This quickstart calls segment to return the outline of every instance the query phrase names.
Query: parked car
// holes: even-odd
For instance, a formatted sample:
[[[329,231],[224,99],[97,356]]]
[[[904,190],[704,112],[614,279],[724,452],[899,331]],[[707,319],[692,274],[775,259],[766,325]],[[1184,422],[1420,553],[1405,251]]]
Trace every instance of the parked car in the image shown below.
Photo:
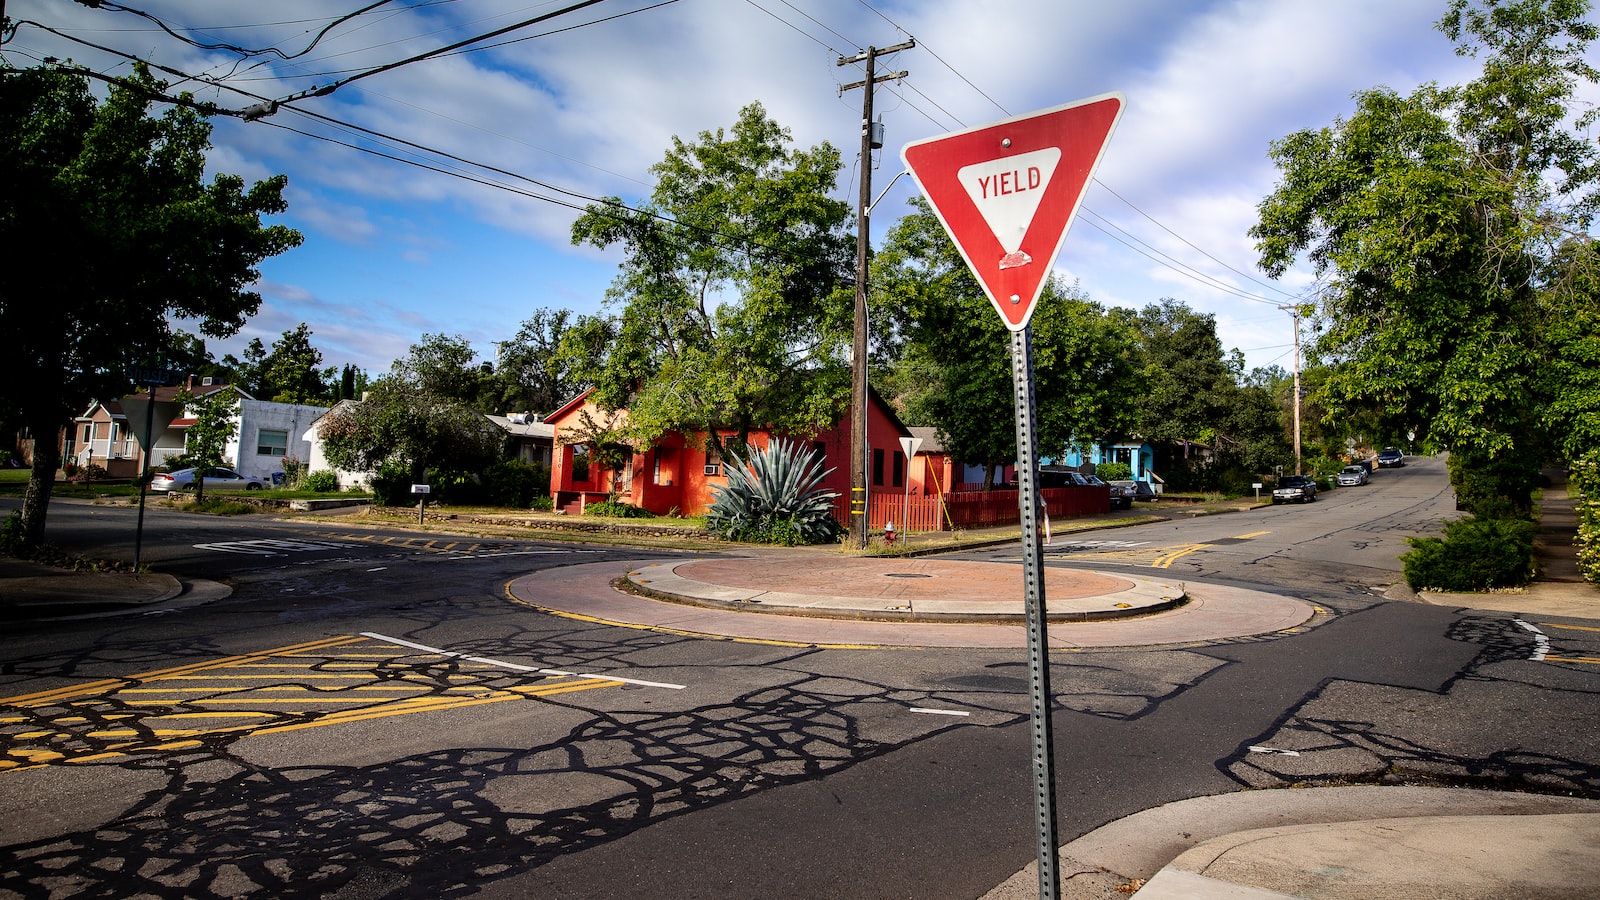
[[[1110,505],[1112,509],[1130,509],[1134,498],[1134,493],[1128,489],[1116,484],[1109,483],[1094,474],[1084,476],[1091,485],[1108,487],[1110,494]]]
[[[245,476],[232,469],[220,467],[215,467],[205,470],[204,485],[207,490],[262,490],[266,482],[261,478]],[[187,468],[168,473],[156,473],[152,478],[150,490],[168,492],[182,490],[194,490],[196,474],[199,470],[195,468]]]
[[[1127,491],[1131,492],[1132,498],[1136,500],[1147,501],[1155,500],[1157,496],[1148,482],[1135,480],[1118,480],[1110,483],[1115,486],[1121,486]]]
[[[1315,502],[1317,495],[1317,488],[1314,477],[1303,475],[1286,476],[1279,480],[1273,494],[1273,503],[1288,502]]]
[[[1399,467],[1405,467],[1405,454],[1397,448],[1391,447],[1385,447],[1377,456],[1377,464],[1380,468]]]
[[[1368,471],[1364,466],[1357,464],[1344,467],[1339,474],[1337,479],[1339,486],[1356,486],[1369,484]]]

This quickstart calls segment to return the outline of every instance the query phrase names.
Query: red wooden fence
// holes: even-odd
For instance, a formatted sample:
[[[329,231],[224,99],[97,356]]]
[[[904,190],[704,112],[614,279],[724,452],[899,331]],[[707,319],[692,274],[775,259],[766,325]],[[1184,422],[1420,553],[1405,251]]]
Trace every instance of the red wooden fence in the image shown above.
[[[908,500],[903,493],[885,490],[869,492],[868,525],[869,529],[881,529],[892,520],[899,532],[920,532],[1013,525],[1020,525],[1017,490],[965,491],[940,497],[912,496]],[[1108,513],[1110,509],[1109,487],[1045,488],[1040,492],[1046,504],[1046,512],[1051,518],[1062,519]],[[848,523],[849,499],[841,496],[834,501],[834,517],[842,523]]]

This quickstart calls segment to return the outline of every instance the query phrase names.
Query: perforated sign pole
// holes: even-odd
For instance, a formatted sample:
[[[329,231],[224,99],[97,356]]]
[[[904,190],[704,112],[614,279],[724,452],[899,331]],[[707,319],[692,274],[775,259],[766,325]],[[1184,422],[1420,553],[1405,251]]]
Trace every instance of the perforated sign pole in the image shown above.
[[[1054,900],[1059,894],[1052,732],[1050,720],[1050,686],[1039,514],[1041,505],[1036,482],[1036,443],[1031,328],[1011,331],[1011,351],[1018,454],[1019,508],[1022,530],[1024,579],[1031,708],[1030,723],[1037,827],[1040,897]]]
[[[1109,94],[905,145],[901,156],[1011,334],[1011,354],[1016,420],[1019,513],[1023,540],[1023,566],[1030,680],[1032,753],[1037,821],[1040,897],[1055,900],[1059,889],[1045,590],[1042,571],[1041,499],[1037,484],[1037,445],[1030,319],[1074,215],[1125,104],[1120,94]]]

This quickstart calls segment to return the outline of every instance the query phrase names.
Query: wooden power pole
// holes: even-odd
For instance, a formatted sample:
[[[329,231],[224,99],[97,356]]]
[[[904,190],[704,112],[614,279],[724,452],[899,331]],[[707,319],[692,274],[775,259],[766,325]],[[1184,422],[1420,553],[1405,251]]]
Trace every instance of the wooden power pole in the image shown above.
[[[852,356],[851,502],[849,520],[849,545],[855,549],[864,549],[868,544],[867,487],[868,454],[867,417],[869,403],[867,371],[868,342],[867,311],[868,265],[870,235],[869,214],[871,203],[871,153],[875,145],[872,125],[874,88],[876,83],[903,78],[910,72],[904,71],[878,76],[875,71],[876,57],[916,47],[914,40],[884,48],[869,47],[863,54],[837,60],[840,66],[866,62],[865,80],[840,86],[840,94],[857,87],[864,87],[864,99],[861,123],[861,150],[853,345]]]

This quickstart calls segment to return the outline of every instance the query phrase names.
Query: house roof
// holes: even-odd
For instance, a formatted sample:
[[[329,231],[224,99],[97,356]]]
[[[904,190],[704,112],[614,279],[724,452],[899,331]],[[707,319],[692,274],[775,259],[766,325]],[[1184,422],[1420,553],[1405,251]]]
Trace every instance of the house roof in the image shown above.
[[[486,414],[486,418],[514,437],[525,437],[539,439],[553,440],[555,429],[553,425],[543,422],[524,420],[520,414],[513,414],[505,416]]]
[[[938,436],[937,429],[933,427],[923,426],[909,426],[907,429],[912,437],[921,438],[923,442],[918,451],[922,454],[929,454],[944,453],[945,450]]]
[[[580,408],[593,392],[592,388],[584,391],[555,410],[543,418],[545,422],[552,422]]]

